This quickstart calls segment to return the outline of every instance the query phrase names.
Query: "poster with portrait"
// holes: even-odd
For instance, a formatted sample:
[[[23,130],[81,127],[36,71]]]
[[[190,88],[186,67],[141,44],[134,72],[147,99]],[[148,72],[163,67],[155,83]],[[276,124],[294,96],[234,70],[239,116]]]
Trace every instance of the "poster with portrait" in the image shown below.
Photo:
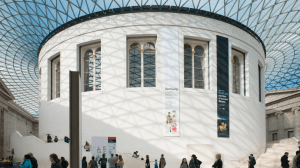
[[[179,92],[180,94],[179,85],[179,54],[178,47],[179,43],[178,40],[179,36],[179,32],[178,28],[162,28],[162,44],[163,66],[163,72],[164,76],[163,80],[164,92],[164,111],[163,120],[164,136],[180,136],[180,130],[179,113],[180,115],[179,106]]]

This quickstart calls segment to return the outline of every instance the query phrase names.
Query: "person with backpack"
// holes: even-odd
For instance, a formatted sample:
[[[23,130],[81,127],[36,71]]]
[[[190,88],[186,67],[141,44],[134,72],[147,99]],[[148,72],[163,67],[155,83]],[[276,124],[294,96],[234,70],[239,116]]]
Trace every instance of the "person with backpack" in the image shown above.
[[[66,161],[64,157],[61,157],[61,164],[62,168],[67,168],[69,164],[68,161]]]
[[[250,154],[250,158],[248,162],[249,162],[249,168],[254,168],[254,165],[256,165],[256,161],[253,155],[254,154]]]
[[[166,161],[163,154],[162,153],[159,164],[159,168],[165,168],[166,164]]]
[[[182,162],[180,166],[180,168],[189,168],[186,158],[184,158],[183,157]]]
[[[105,154],[102,154],[102,158],[100,158],[99,163],[101,166],[101,168],[106,168],[107,166],[107,158],[105,158]]]
[[[191,168],[200,168],[200,165],[203,163],[199,160],[198,160],[196,155],[194,154],[193,154],[190,161],[189,166]]]
[[[222,165],[221,154],[217,154],[216,157],[217,160],[215,161],[214,165],[211,166],[214,168],[222,168]]]

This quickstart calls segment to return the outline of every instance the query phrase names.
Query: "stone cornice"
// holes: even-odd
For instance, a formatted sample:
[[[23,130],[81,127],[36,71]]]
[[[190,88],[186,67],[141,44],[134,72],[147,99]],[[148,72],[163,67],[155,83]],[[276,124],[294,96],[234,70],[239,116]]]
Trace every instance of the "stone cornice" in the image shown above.
[[[14,102],[12,101],[8,101],[8,105],[7,103],[9,110],[11,110],[19,115],[20,115],[25,118],[31,121],[32,122],[39,122],[39,121],[38,117],[34,117],[28,112],[20,106]]]
[[[300,97],[300,91],[297,92],[291,95],[289,95],[285,97],[283,97],[279,99],[275,100],[265,104],[265,106],[268,106],[279,103],[280,102],[281,102],[295,98]]]

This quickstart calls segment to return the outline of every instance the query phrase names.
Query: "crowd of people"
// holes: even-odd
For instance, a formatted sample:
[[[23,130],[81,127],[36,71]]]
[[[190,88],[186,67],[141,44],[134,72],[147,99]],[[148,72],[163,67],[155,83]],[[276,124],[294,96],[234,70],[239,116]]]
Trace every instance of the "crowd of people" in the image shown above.
[[[300,168],[300,150],[298,151],[296,151],[296,155],[293,157],[292,164],[292,168]],[[289,153],[287,152],[285,152],[283,156],[281,158],[281,164],[282,168],[290,168],[288,157]]]
[[[63,157],[62,156],[60,160],[56,154],[52,154],[49,156],[51,163],[51,168],[67,168],[69,165],[68,161]],[[29,154],[24,155],[24,160],[20,167],[21,168],[38,168],[38,164],[37,160],[33,155],[32,153],[27,153]]]
[[[112,153],[111,156],[108,160],[103,153],[102,158],[100,158],[97,164],[97,160],[96,162],[94,155],[92,158],[89,162],[90,163],[87,163],[85,155],[82,160],[82,168],[103,168],[107,168],[107,166],[110,168],[123,168],[124,164],[124,159],[123,161],[122,155],[115,154],[115,157]],[[101,167],[98,167],[98,163],[100,166]]]

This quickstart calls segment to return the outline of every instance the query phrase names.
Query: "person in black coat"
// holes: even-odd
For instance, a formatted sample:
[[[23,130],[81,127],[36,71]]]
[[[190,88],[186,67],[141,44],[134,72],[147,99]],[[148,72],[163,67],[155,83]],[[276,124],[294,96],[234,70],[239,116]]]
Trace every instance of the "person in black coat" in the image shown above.
[[[215,162],[212,166],[214,168],[222,168],[222,165],[221,154],[217,154],[216,157],[217,160]]]
[[[151,168],[150,167],[149,155],[146,155],[145,167],[147,168]]]
[[[38,168],[38,165],[37,161],[34,157],[32,153],[28,153],[28,155],[32,158],[30,159],[32,164],[32,168]]]
[[[193,154],[190,161],[189,166],[191,168],[200,168],[200,165],[203,163],[201,161],[197,159],[197,156]]]
[[[249,161],[248,160],[249,164],[249,168],[254,168],[254,166],[256,163],[256,161],[253,155],[254,154],[250,154]]]
[[[287,152],[285,152],[283,156],[281,158],[281,164],[282,168],[289,168],[289,164],[288,157],[289,153]]]
[[[87,168],[87,163],[85,155],[82,160],[82,168]]]

